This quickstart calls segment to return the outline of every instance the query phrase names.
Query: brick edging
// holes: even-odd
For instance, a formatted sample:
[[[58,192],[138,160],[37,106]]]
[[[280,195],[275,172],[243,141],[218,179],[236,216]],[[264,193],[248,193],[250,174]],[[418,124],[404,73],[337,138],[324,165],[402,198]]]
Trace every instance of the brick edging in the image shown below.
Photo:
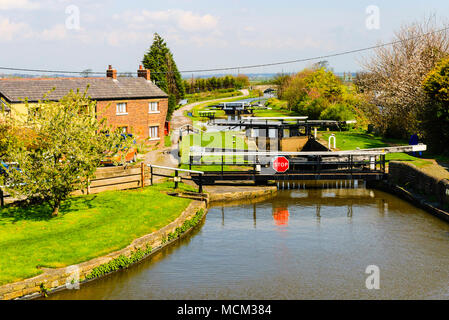
[[[132,243],[123,249],[108,254],[104,256],[92,259],[88,261],[62,268],[52,269],[47,269],[41,274],[31,278],[0,286],[0,300],[8,300],[21,298],[26,299],[34,298],[41,295],[41,284],[44,284],[49,293],[62,290],[66,287],[66,282],[73,274],[73,270],[78,270],[79,274],[80,284],[84,283],[85,278],[93,269],[114,259],[122,255],[128,256],[133,252],[139,249],[144,250],[150,245],[153,249],[149,256],[165,246],[171,243],[162,241],[169,233],[174,232],[176,228],[182,226],[184,222],[192,218],[200,209],[204,209],[204,217],[207,211],[206,204],[200,201],[192,201],[177,219],[159,230],[152,233],[133,240]]]

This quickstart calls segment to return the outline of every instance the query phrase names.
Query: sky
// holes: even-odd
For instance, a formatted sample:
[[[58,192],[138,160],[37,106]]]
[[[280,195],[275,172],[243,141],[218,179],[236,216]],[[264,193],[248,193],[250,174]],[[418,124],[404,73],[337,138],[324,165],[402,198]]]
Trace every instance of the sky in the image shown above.
[[[428,15],[434,14],[443,21],[449,17],[449,0],[397,0],[393,1],[335,0],[296,1],[280,0],[225,0],[132,0],[126,1],[104,0],[0,0],[0,66],[24,68],[81,71],[87,69],[103,72],[110,64],[120,72],[136,72],[145,52],[150,47],[155,31],[167,41],[180,71],[251,65],[314,57],[371,46],[383,42],[391,41],[396,30],[402,25],[423,19]],[[338,72],[362,70],[361,62],[372,53],[366,52],[327,59],[331,67]],[[277,66],[229,71],[229,73],[267,73],[300,71],[311,62]]]

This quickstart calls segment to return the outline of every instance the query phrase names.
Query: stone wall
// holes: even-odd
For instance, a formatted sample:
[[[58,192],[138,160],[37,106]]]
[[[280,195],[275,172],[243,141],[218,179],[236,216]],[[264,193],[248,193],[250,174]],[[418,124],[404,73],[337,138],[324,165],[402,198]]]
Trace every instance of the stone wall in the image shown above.
[[[449,207],[449,181],[446,179],[440,179],[437,177],[432,176],[420,170],[412,164],[394,161],[389,163],[389,175],[388,182],[391,184],[395,184],[403,187],[416,193],[428,196],[439,202],[442,207]]]
[[[254,199],[262,197],[274,196],[277,192],[277,187],[273,186],[259,187],[250,186],[252,187],[239,186],[231,187],[220,187],[221,190],[217,192],[216,188],[206,186],[205,189],[209,194],[209,202],[226,202],[242,200],[247,200]]]
[[[202,208],[206,213],[206,207],[205,202],[196,201],[192,201],[186,209],[177,219],[160,230],[144,236],[133,241],[130,245],[123,249],[109,254],[105,256],[93,259],[79,264],[57,269],[44,269],[44,272],[38,276],[14,283],[4,285],[0,287],[0,300],[9,300],[28,296],[29,298],[41,294],[41,283],[47,288],[49,293],[56,290],[60,290],[72,285],[70,279],[79,279],[82,283],[85,278],[93,269],[114,259],[121,255],[130,256],[131,253],[139,249],[144,250],[149,246],[153,247],[153,252],[169,243],[163,243],[162,239],[166,238],[169,233],[174,232],[177,227],[181,227],[185,221],[191,219]]]

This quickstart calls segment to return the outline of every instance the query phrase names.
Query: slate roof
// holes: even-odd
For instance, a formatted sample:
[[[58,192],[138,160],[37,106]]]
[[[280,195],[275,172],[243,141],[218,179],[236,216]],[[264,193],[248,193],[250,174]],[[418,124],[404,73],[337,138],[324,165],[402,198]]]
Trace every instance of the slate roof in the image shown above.
[[[106,78],[62,78],[50,79],[46,78],[40,79],[5,79],[0,80],[0,96],[3,96],[6,101],[10,103],[21,103],[26,97],[31,102],[36,102],[42,99],[44,95],[54,88],[49,95],[48,93],[47,99],[57,101],[67,94],[70,90],[84,92],[89,84],[88,95],[94,100],[134,99],[141,98],[164,98],[168,95],[154,84],[141,77],[134,78],[130,77],[118,77],[115,81],[114,79],[105,77]]]

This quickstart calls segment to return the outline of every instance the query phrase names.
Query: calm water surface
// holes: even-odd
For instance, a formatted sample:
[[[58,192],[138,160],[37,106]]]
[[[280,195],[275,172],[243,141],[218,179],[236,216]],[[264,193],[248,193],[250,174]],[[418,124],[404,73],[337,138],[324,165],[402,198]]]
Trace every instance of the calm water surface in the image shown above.
[[[281,191],[276,198],[260,202],[211,208],[203,224],[192,233],[152,257],[129,269],[81,286],[81,290],[67,290],[48,297],[52,299],[362,299],[449,299],[449,225],[425,212],[391,195],[379,191],[360,188],[356,189],[320,189]],[[365,281],[368,276],[365,272],[367,265],[377,265],[380,269],[380,290],[366,290]]]

